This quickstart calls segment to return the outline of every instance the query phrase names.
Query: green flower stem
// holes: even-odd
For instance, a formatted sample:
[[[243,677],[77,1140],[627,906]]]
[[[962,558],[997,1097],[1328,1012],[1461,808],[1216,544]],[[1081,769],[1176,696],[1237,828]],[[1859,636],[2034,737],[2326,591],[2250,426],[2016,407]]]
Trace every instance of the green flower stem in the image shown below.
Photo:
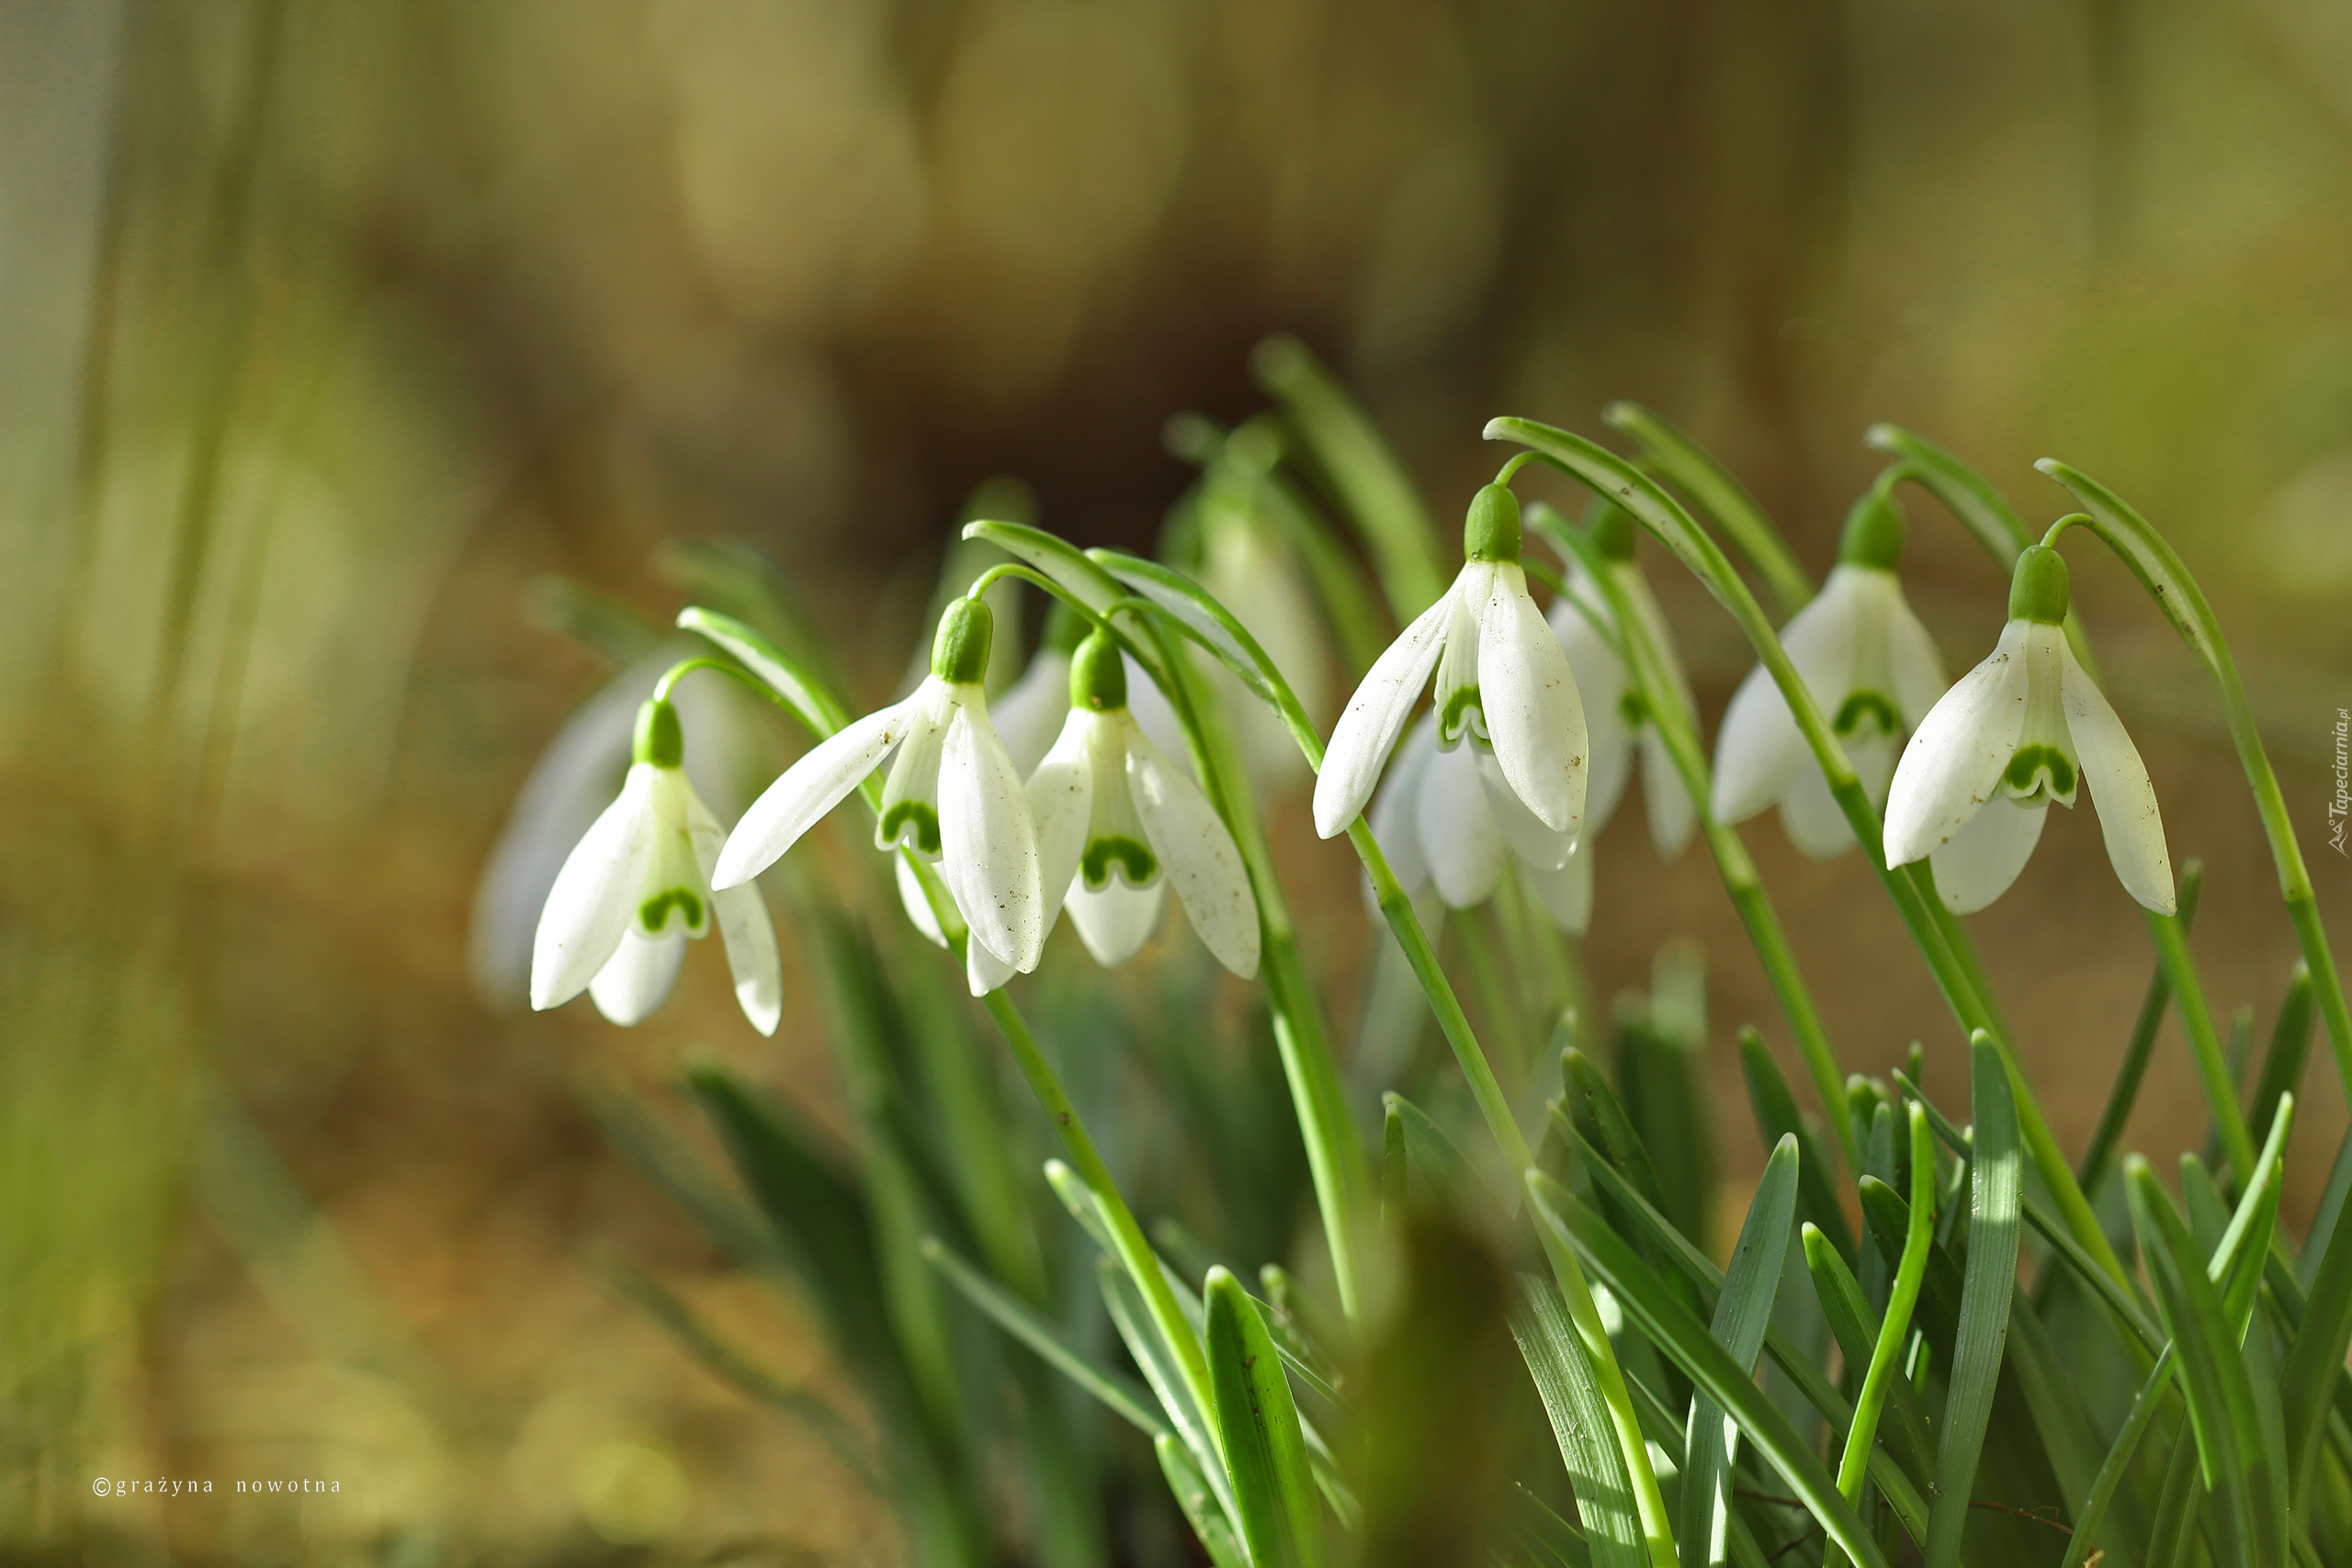
[[[1753,564],[1779,603],[1783,616],[1792,615],[1813,599],[1816,588],[1761,506],[1726,468],[1677,427],[1641,404],[1621,400],[1604,407],[1602,422],[1639,442],[1648,452],[1651,463],[1718,522]]]
[[[1319,1004],[1298,948],[1295,929],[1281,888],[1263,826],[1229,732],[1215,711],[1214,697],[1176,647],[1157,635],[1157,615],[1148,622],[1170,678],[1164,686],[1193,745],[1213,800],[1235,836],[1261,919],[1261,964],[1280,1055],[1308,1159],[1343,1312],[1353,1318],[1362,1307],[1362,1257],[1355,1232],[1361,1220],[1373,1213],[1365,1156],[1348,1105]],[[1142,614],[1149,600],[1119,600]]]
[[[1736,831],[1713,817],[1711,773],[1699,740],[1696,716],[1688,710],[1677,684],[1667,676],[1662,655],[1606,564],[1592,554],[1590,542],[1548,508],[1533,513],[1532,527],[1577,560],[1607,598],[1618,649],[1689,795],[1722,881],[1794,1034],[1848,1167],[1859,1170],[1860,1157],[1850,1117],[1843,1113],[1846,1077],[1753,863]]]
[[[2122,559],[2202,662],[2221,695],[2229,727],[2273,853],[2284,901],[2311,973],[2313,987],[2346,1092],[2352,1094],[2352,1013],[2316,906],[2315,896],[2293,827],[2228,644],[2210,604],[2176,551],[2140,514],[2110,491],[2064,464],[2045,458],[2035,466],[2069,490],[2088,513],[2060,520],[2043,541],[2052,544],[2068,525],[2087,528]]]
[[[1908,1105],[1912,1189],[1906,1236],[1888,1304],[1856,1404],[1838,1472],[1838,1489],[1849,1503],[1859,1503],[1877,1426],[1921,1290],[1933,1235],[1933,1209],[1936,1195],[1934,1149],[1927,1115],[1916,1100]],[[1833,1540],[1826,1548],[1824,1568],[1838,1568],[1851,1561]]]
[[[2119,1281],[2127,1275],[2080,1187],[2018,1061],[2015,1045],[1973,976],[1966,933],[1941,908],[1925,863],[1892,869],[1884,862],[1882,822],[1819,707],[1796,671],[1762,609],[1714,541],[1659,486],[1623,459],[1580,436],[1531,421],[1507,417],[1488,423],[1487,436],[1518,443],[1625,509],[1669,547],[1732,614],[1775,681],[1874,871],[1878,873],[1963,1031],[1984,1029],[1996,1043],[2011,1081],[2027,1148],[2075,1240]]]
[[[2143,910],[2187,1033],[2224,1150],[2241,1182],[2251,1180],[2256,1150],[2239,1103],[2238,1089],[2232,1076],[2187,942],[2185,927],[2178,917]]]

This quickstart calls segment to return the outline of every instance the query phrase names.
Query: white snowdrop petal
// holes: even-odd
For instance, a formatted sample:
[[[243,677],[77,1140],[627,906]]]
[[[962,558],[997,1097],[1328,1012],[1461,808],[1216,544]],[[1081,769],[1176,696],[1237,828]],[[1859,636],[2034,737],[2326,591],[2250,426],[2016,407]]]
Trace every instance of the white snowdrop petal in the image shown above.
[[[1856,840],[1848,820],[1831,793],[1825,774],[1809,757],[1798,769],[1781,795],[1780,815],[1784,832],[1802,852],[1816,860],[1831,859],[1855,847]]]
[[[971,931],[993,952],[1024,974],[1034,970],[1041,955],[1046,928],[1037,841],[1023,784],[988,720],[983,703],[976,692],[957,705],[948,722],[943,746],[939,796],[943,875]]]
[[[903,853],[894,851],[889,852],[894,868],[896,885],[905,914],[917,931],[934,945],[944,948],[949,945],[919,878]]]
[[[2150,777],[2132,740],[2100,690],[2064,643],[2062,696],[2083,785],[2089,790],[2110,861],[2122,885],[2142,906],[2168,916],[2177,910],[2176,890],[2160,812]]]
[[[1534,869],[1555,870],[1565,863],[1578,840],[1576,834],[1556,832],[1541,822],[1512,792],[1490,755],[1479,755],[1473,761],[1482,787],[1482,796],[1503,842],[1519,860]]]
[[[1049,649],[1035,653],[1021,678],[990,703],[990,717],[1017,771],[1025,776],[1036,768],[1056,739],[1069,710],[1070,657]]]
[[[1534,814],[1555,831],[1575,832],[1578,827],[1586,793],[1587,733],[1581,703],[1566,658],[1551,630],[1526,593],[1523,573],[1515,565],[1494,568],[1491,589],[1478,613],[1478,685],[1493,752],[1506,780]]]
[[[650,940],[631,930],[625,932],[611,956],[594,976],[588,988],[596,1009],[611,1022],[628,1027],[643,1021],[665,999],[673,985],[689,939],[683,931],[673,931]]]
[[[1504,865],[1506,849],[1502,835],[1487,805],[1473,749],[1465,745],[1451,752],[1439,751],[1430,760],[1418,794],[1415,821],[1432,878],[1446,905],[1464,908],[1483,902],[1491,895]]]
[[[1417,895],[1430,884],[1429,865],[1415,822],[1420,782],[1430,760],[1436,755],[1434,712],[1424,714],[1402,741],[1374,801],[1368,826],[1396,879],[1408,897]],[[1363,884],[1367,910],[1375,920],[1383,919],[1368,872]]]
[[[1891,694],[1906,727],[1916,728],[1949,688],[1940,656],[1929,633],[1903,596],[1900,586],[1889,573],[1890,586],[1885,625],[1890,675],[1894,691]]]
[[[1257,974],[1261,938],[1259,912],[1238,851],[1228,829],[1196,785],[1139,732],[1129,732],[1125,773],[1127,787],[1151,848],[1194,930],[1219,962],[1244,979]]]
[[[1717,737],[1712,781],[1712,813],[1718,822],[1734,825],[1765,809],[1790,788],[1800,764],[1812,765],[1812,758],[1789,706],[1769,670],[1759,662],[1743,680],[1727,707]]]
[[[1190,774],[1194,772],[1184,728],[1169,699],[1137,661],[1122,653],[1128,701],[1128,712],[1144,734],[1170,757],[1178,760]]]
[[[1686,845],[1696,826],[1696,816],[1690,794],[1661,737],[1652,726],[1644,730],[1640,747],[1646,812],[1653,843],[1661,858],[1671,859]]]
[[[740,1007],[754,1028],[763,1036],[774,1036],[781,1018],[781,962],[770,913],[755,881],[716,893],[712,901]]]
[[[729,835],[712,871],[713,887],[723,889],[748,882],[779,859],[811,827],[864,781],[904,738],[907,725],[916,717],[919,695],[857,719],[806,753],[752,804]]]
[[[1931,709],[1913,734],[1896,767],[1888,797],[1884,834],[1884,855],[1890,865],[1908,864],[1951,840],[1995,794],[2001,774],[2015,750],[2027,716],[2026,622],[2011,621],[1993,653],[1958,682]]]
[[[1146,888],[1132,888],[1114,876],[1101,891],[1089,890],[1082,884],[1070,886],[1067,909],[1083,945],[1100,965],[1115,968],[1131,959],[1149,939],[1156,925],[1168,883],[1165,878]]]
[[[1318,836],[1328,839],[1345,831],[1370,798],[1385,761],[1442,652],[1442,632],[1453,611],[1453,589],[1413,621],[1378,658],[1347,704],[1334,729],[1317,777],[1314,795],[1314,817]]]
[[[967,987],[972,997],[982,997],[1008,983],[1019,971],[977,939],[967,941],[966,951]]]
[[[1987,803],[1948,842],[1939,846],[1928,857],[1939,894],[1947,909],[1962,914],[1973,913],[1990,905],[2012,886],[2032,852],[2046,820],[2047,805],[2022,806],[2003,795]]]
[[[1587,792],[1578,831],[1596,835],[1612,817],[1631,775],[1634,734],[1625,721],[1623,704],[1629,682],[1625,665],[1574,600],[1589,605],[1596,592],[1581,575],[1571,579],[1569,594],[1555,599],[1547,618],[1566,659],[1576,684],[1587,728]]]
[[[1583,935],[1589,927],[1593,901],[1595,855],[1590,846],[1581,845],[1557,871],[1527,870],[1525,874],[1530,889],[1553,922],[1572,935]]]
[[[612,956],[632,918],[645,868],[651,854],[651,783],[650,767],[633,767],[618,796],[600,814],[566,859],[547,898],[535,936],[531,969],[531,1003],[537,1010],[556,1007],[580,994]]]
[[[1049,932],[1057,916],[1063,896],[1078,870],[1085,851],[1093,797],[1092,737],[1102,719],[1086,709],[1070,709],[1060,733],[1030,776],[1024,793],[1038,842],[1040,887],[1046,906],[1042,920]]]

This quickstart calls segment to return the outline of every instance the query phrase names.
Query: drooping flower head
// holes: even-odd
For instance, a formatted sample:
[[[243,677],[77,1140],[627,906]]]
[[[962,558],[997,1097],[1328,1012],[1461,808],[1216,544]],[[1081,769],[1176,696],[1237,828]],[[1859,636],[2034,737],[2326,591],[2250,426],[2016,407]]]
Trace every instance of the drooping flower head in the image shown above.
[[[1080,643],[1071,665],[1069,711],[1060,736],[1027,784],[1027,796],[1037,829],[1049,927],[1066,906],[1082,942],[1099,964],[1122,964],[1148,940],[1170,886],[1201,940],[1226,967],[1247,979],[1257,973],[1261,936],[1257,906],[1232,835],[1199,787],[1143,730],[1129,709],[1127,667],[1113,639],[1098,631]]]
[[[2072,807],[2085,786],[2095,800],[2111,864],[2126,889],[2145,908],[2168,915],[2176,908],[2174,883],[2157,803],[2144,765],[2118,716],[2075,655],[2062,628],[2070,600],[2066,568],[2055,551],[2036,546],[2021,553],[2013,580],[2009,619],[1993,653],[1949,691],[1918,726],[1895,771],[1887,807],[1883,848],[1890,865],[1928,858],[1945,906],[1962,914],[1987,907],[2012,885],[2037,843],[2050,804]]]
[[[1838,561],[1821,591],[1782,630],[1781,640],[1792,663],[1831,725],[1874,807],[1884,805],[1902,736],[1920,725],[1947,686],[1933,639],[1907,604],[1896,574],[1904,541],[1904,522],[1890,497],[1874,488],[1849,513]],[[1713,812],[1719,822],[1736,823],[1777,804],[1790,840],[1809,855],[1826,859],[1854,846],[1854,836],[1770,670],[1758,664],[1731,700],[1718,738],[1713,789]]]
[[[883,789],[875,842],[883,850],[905,849],[939,865],[941,876],[974,941],[1017,972],[1035,969],[1046,933],[1036,839],[1018,773],[991,724],[981,682],[989,664],[993,618],[985,604],[965,597],[952,602],[940,619],[929,673],[908,698],[848,725],[805,754],[751,806],[719,853],[713,884],[721,890],[746,882],[786,852],[799,838],[888,759],[891,763]]]
[[[1546,828],[1573,836],[1577,832],[1586,793],[1587,731],[1581,705],[1566,657],[1528,593],[1521,560],[1521,520],[1518,501],[1506,485],[1480,489],[1464,525],[1464,566],[1443,595],[1413,621],[1374,663],[1339,718],[1317,780],[1314,803],[1317,831],[1327,839],[1344,831],[1364,807],[1424,686],[1434,681],[1436,744],[1448,752],[1466,741],[1479,753],[1493,758],[1497,784]]]
[[[673,987],[688,941],[719,929],[744,1013],[763,1034],[773,1034],[780,1019],[780,964],[769,913],[755,886],[729,886],[714,893],[712,875],[726,832],[707,810],[683,770],[684,738],[675,706],[659,696],[639,708],[631,764],[620,795],[591,826],[562,865],[543,910],[533,947],[531,1004],[539,1010],[559,1006],[587,988],[599,1010],[615,1023],[635,1025],[656,1009]]]
[[[1629,781],[1635,754],[1641,758],[1645,798],[1653,842],[1661,856],[1670,858],[1687,842],[1696,824],[1692,802],[1620,653],[1601,629],[1615,625],[1608,594],[1580,561],[1571,564],[1565,594],[1555,600],[1548,619],[1573,674],[1588,723],[1589,766],[1583,837],[1588,842],[1611,818]],[[1686,711],[1696,710],[1668,624],[1635,558],[1635,525],[1624,510],[1604,502],[1592,523],[1591,539],[1620,594],[1663,661]]]

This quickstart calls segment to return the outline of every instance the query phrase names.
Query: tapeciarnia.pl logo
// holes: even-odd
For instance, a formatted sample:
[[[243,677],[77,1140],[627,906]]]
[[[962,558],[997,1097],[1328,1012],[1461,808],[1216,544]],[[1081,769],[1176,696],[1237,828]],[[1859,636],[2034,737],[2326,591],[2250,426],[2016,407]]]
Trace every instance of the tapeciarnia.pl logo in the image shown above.
[[[2352,851],[2347,851],[2347,823],[2352,821],[2352,711],[2339,706],[2332,733],[2334,741],[2333,757],[2334,792],[2328,808],[2328,843],[2340,854],[2352,858]]]

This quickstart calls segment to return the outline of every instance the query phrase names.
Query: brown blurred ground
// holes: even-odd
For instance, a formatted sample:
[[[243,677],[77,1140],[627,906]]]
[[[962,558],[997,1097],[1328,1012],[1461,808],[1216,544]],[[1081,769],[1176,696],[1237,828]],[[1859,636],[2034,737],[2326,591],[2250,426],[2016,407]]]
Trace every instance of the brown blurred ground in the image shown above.
[[[1981,465],[2038,521],[2058,510],[2030,460],[2054,452],[2125,492],[2172,535],[2233,634],[2334,929],[2352,930],[2352,876],[2324,843],[2329,726],[2352,695],[2351,28],[2322,0],[2194,6],[1318,6],[1305,0],[814,4],[142,3],[0,9],[0,835],[1,1540],[105,1561],[322,1562],[414,1534],[503,1562],[594,1560],[634,1533],[667,1560],[891,1561],[888,1521],[804,1435],[751,1410],[597,1283],[602,1250],[637,1259],[757,1348],[773,1372],[842,1393],[794,1311],[730,1275],[602,1145],[573,1093],[603,1074],[656,1087],[695,1043],[743,1061],[823,1118],[834,1090],[806,1007],[761,1045],[698,953],[674,1002],[640,1031],[484,1009],[463,972],[471,885],[521,776],[596,669],[515,611],[534,575],[569,572],[665,619],[676,604],[646,565],[664,537],[743,536],[785,562],[873,696],[902,669],[944,526],[972,483],[1015,472],[1077,538],[1147,545],[1185,472],[1158,445],[1170,412],[1249,412],[1248,347],[1272,329],[1299,331],[1359,387],[1446,517],[1496,463],[1482,421],[1515,412],[1592,430],[1603,398],[1639,397],[1709,442],[1823,567],[1877,418],[1920,429]],[[2197,945],[2214,1005],[2274,1008],[2293,948],[2212,696],[2120,571],[2076,551],[2078,592],[2163,799],[2174,852],[2209,868]],[[2061,1136],[2087,1134],[2151,959],[2082,812],[2057,821],[2017,890],[1974,923]],[[1931,1093],[1960,1093],[1948,1021],[1860,862],[1805,863],[1764,822],[1747,835],[1849,1066],[1877,1070],[1926,1040]],[[1600,995],[1642,981],[1659,941],[1696,935],[1715,969],[1716,1077],[1735,1189],[1758,1164],[1727,1037],[1746,1019],[1786,1041],[1702,854],[1658,869],[1638,826],[1606,833],[1589,961]],[[1990,646],[2005,587],[1949,523],[1915,500],[1911,581],[1955,674]],[[1365,942],[1346,851],[1309,841],[1294,801],[1283,855],[1345,1039]],[[266,1466],[355,1478],[345,1501],[297,1510],[89,1496],[92,1475],[214,1477]],[[1747,660],[1725,621],[1655,561],[1711,726]],[[2186,1053],[2167,1031],[2131,1141],[2168,1154],[2200,1127]],[[2306,1213],[2346,1114],[2319,1046],[2288,1202]]]

